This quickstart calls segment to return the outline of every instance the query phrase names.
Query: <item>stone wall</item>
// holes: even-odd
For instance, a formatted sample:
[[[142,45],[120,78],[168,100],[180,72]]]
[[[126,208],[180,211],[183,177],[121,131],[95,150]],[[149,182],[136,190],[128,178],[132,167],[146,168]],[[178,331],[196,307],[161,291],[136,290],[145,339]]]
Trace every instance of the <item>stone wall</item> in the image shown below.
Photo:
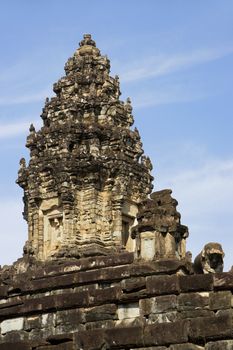
[[[103,349],[206,350],[233,350],[232,307],[233,273],[201,274],[192,274],[192,265],[184,260],[171,260],[152,262],[135,261],[132,253],[126,252],[110,256],[54,261],[33,265],[24,273],[14,273],[11,268],[2,270],[0,277],[0,350],[46,350]]]

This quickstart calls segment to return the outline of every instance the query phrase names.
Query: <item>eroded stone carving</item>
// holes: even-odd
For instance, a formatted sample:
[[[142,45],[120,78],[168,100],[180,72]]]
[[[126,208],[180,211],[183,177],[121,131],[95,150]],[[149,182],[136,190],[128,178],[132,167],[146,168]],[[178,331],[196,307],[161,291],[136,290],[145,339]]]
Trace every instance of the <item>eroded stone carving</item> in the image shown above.
[[[197,273],[202,273],[206,274],[211,273],[222,272],[223,270],[224,262],[223,264],[224,253],[221,244],[213,242],[209,242],[211,243],[206,244],[199,255],[195,258],[194,263],[194,271]]]

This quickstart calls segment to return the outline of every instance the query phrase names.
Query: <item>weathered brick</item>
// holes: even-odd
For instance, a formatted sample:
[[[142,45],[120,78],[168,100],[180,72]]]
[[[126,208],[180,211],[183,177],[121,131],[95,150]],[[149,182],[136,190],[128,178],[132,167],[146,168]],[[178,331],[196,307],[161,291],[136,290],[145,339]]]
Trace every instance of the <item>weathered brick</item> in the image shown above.
[[[0,344],[0,350],[14,350],[12,349],[19,350],[31,350],[31,346],[28,343],[24,342],[6,342],[8,343]]]
[[[215,315],[215,312],[210,310],[202,309],[191,309],[187,311],[183,311],[179,313],[180,318],[183,319],[189,318],[206,317],[211,317]]]
[[[167,347],[162,347],[164,346],[159,347],[161,346],[157,347],[158,346],[154,347],[148,347],[144,348],[146,347],[140,348],[135,348],[130,350],[167,350]]]
[[[0,286],[0,298],[3,298],[7,296],[8,292],[8,286]]]
[[[158,313],[172,311],[176,309],[177,307],[177,296],[175,295],[163,295],[165,296],[152,297],[154,298],[141,299],[139,303],[141,312],[142,312],[142,315],[148,315],[151,313]]]
[[[138,291],[142,289],[146,288],[146,282],[145,277],[137,277],[133,278],[125,279],[121,282],[122,290],[126,292],[131,292]]]
[[[167,345],[179,343],[184,343],[188,341],[188,324],[189,323],[184,320],[180,320],[182,321],[178,321],[171,323],[160,323],[146,326],[144,330],[144,344],[148,346],[157,345]]]
[[[56,295],[52,295],[36,298],[25,299],[23,304],[8,308],[0,309],[0,319],[6,317],[13,317],[17,315],[21,315],[35,313],[40,312],[51,311],[59,309],[64,309],[70,307],[77,307],[88,306],[89,301],[88,296],[89,296],[87,290],[82,292],[72,293],[65,293]]]
[[[84,313],[80,310],[82,309],[75,309],[77,308],[73,309],[58,311],[56,313],[55,322],[55,326],[63,325],[64,326],[68,329],[66,330],[69,331],[69,326],[76,325],[77,325],[84,322]]]
[[[122,293],[122,291],[120,287],[109,287],[111,288],[101,289],[97,289],[90,292],[89,301],[89,305],[97,305],[101,304],[108,303],[116,302],[119,298]]]
[[[203,274],[196,274],[198,275],[183,276],[179,276],[179,280],[180,288],[181,292],[204,291],[209,291],[213,290],[213,274],[207,274],[201,275]]]
[[[131,302],[138,301],[140,299],[145,298],[149,296],[148,290],[144,289],[134,292],[126,293],[123,292],[120,296],[119,299],[120,302]]]
[[[90,330],[103,329],[114,328],[116,325],[115,321],[111,320],[101,320],[103,321],[98,321],[85,323],[84,327],[86,327],[82,330]]]
[[[65,343],[50,345],[41,346],[37,349],[40,350],[72,350],[74,349],[73,342],[67,342]]]
[[[187,344],[179,344],[171,345],[169,348],[169,350],[205,350],[205,348],[201,346],[195,344],[189,343],[185,343]]]
[[[180,294],[177,298],[178,304],[178,310],[183,311],[193,310],[200,309],[208,308],[209,302],[209,294],[208,292],[204,292],[202,293],[184,293]]]
[[[212,310],[227,309],[231,308],[231,304],[232,294],[230,291],[218,291],[220,292],[215,292],[210,294],[210,309]]]
[[[93,322],[105,320],[110,320],[115,319],[117,318],[116,314],[117,310],[117,306],[114,304],[107,304],[105,305],[99,306],[88,309],[85,310],[85,318],[86,322]]]
[[[146,278],[146,286],[149,293],[153,295],[172,294],[176,294],[180,291],[179,290],[178,276],[174,275],[170,276],[165,275],[165,276],[160,275],[162,276],[151,276]]]
[[[189,333],[190,339],[195,340],[204,340],[221,339],[232,336],[232,317],[231,313],[225,313],[224,315],[211,317],[201,317],[203,318],[190,319],[190,324]]]
[[[51,276],[62,275],[70,273],[77,271],[83,271],[92,270],[98,268],[102,268],[112,266],[124,265],[133,263],[134,258],[134,254],[129,252],[124,252],[117,254],[113,254],[106,256],[99,256],[84,258],[75,261],[67,261],[61,264],[48,263],[47,265],[42,268],[38,269],[34,274],[34,279],[39,279],[44,277],[48,278]]]
[[[233,340],[224,340],[222,341],[209,342],[205,347],[205,350],[232,350],[233,348]]]
[[[214,275],[214,289],[219,290],[224,290],[228,289],[229,290],[233,290],[233,273],[217,273],[215,274]]]
[[[41,319],[41,315],[37,315],[35,316],[30,316],[24,319],[24,329],[28,331],[32,331],[30,330],[37,328],[41,328],[41,324],[42,320]]]
[[[110,348],[113,347],[121,347],[128,346],[126,347],[138,346],[142,346],[143,344],[143,328],[141,327],[119,327],[111,329],[106,329],[105,334],[106,343],[107,343]]]
[[[172,311],[174,312],[169,312],[153,314],[150,314],[148,318],[148,324],[159,323],[161,323],[174,322],[180,319],[180,314],[176,311]]]

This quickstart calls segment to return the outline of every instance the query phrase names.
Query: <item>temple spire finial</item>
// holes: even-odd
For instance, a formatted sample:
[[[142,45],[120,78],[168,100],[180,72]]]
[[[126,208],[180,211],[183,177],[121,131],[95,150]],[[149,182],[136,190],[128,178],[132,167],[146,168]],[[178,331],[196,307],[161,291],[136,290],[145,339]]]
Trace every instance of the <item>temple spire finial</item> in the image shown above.
[[[96,44],[94,40],[92,40],[91,34],[84,34],[83,36],[83,40],[81,40],[81,42],[79,44],[80,48],[81,47],[85,45],[92,46],[96,47]]]

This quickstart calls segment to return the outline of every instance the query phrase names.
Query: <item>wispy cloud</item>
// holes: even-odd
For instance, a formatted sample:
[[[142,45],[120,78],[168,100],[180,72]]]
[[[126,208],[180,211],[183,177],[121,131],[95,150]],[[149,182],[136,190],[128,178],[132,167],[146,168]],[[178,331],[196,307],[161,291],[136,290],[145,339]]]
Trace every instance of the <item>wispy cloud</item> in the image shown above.
[[[28,94],[26,93],[13,96],[4,96],[0,97],[0,105],[7,105],[24,104],[31,103],[39,101],[43,101],[46,97],[51,95],[51,89],[47,88],[32,94]]]
[[[208,91],[204,90],[200,88],[191,87],[184,83],[180,82],[179,84],[173,84],[171,83],[166,86],[160,87],[153,87],[153,90],[145,89],[141,92],[134,95],[132,95],[133,103],[134,108],[139,108],[152,107],[165,104],[178,103],[182,102],[186,103],[187,102],[199,100],[208,97],[209,95]]]
[[[193,255],[197,255],[206,242],[215,241],[222,243],[226,256],[225,263],[226,269],[229,269],[232,263],[232,256],[233,238],[232,234],[233,230],[233,225],[232,221],[233,213],[232,201],[233,195],[233,159],[222,160],[218,159],[206,158],[205,162],[190,169],[184,167],[180,170],[169,168],[169,172],[158,181],[161,188],[166,188],[168,187],[173,189],[174,196],[179,202],[178,208],[182,215],[182,219],[183,223],[189,226],[190,232],[190,236],[188,240],[188,249],[192,250]]]
[[[4,139],[17,136],[18,135],[23,134],[27,132],[32,120],[30,121],[22,121],[14,123],[4,124],[0,124],[0,140],[3,139]],[[38,120],[33,121],[34,124],[37,128],[40,124],[40,121]]]
[[[143,58],[127,66],[121,65],[124,67],[120,74],[121,78],[121,82],[125,82],[126,83],[149,78],[153,77],[162,76],[178,71],[186,69],[196,65],[203,64],[207,62],[217,60],[225,56],[233,53],[233,47],[224,47],[222,48],[205,48],[189,52],[174,54],[164,55],[160,54],[147,57],[143,59]]]
[[[231,205],[233,193],[233,159],[227,160],[207,160],[207,163],[199,168],[195,168],[191,170],[187,170],[173,176],[172,181],[173,186],[181,193],[186,202],[189,200],[192,205],[192,213],[195,214],[199,212],[203,214],[207,211],[211,211],[216,213],[229,211],[233,212]]]
[[[8,264],[12,263],[22,256],[23,248],[25,242],[27,238],[27,226],[25,222],[22,217],[23,204],[21,199],[18,196],[17,198],[5,199],[0,201],[0,214],[1,226],[0,237],[1,243],[0,252],[0,265]]]

